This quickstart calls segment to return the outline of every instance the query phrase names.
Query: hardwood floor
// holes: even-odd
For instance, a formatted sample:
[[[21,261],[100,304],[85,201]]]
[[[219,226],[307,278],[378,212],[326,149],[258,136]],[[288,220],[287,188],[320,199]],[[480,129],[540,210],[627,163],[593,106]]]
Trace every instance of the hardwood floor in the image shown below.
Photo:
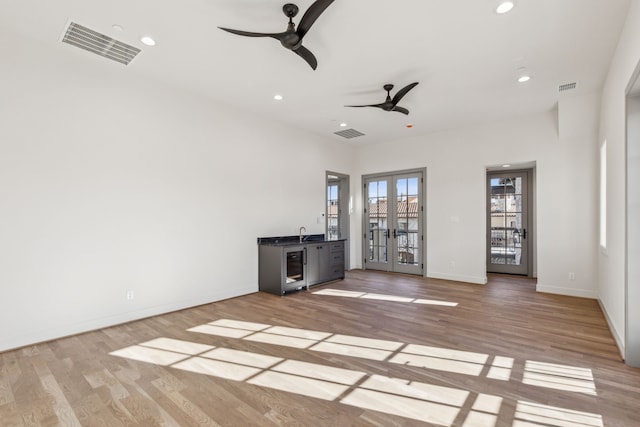
[[[258,293],[147,319],[0,354],[0,426],[366,426],[536,426],[579,427],[640,425],[640,370],[624,366],[597,301],[537,293],[532,279],[493,275],[485,286],[366,271],[351,271],[346,279],[282,297]]]

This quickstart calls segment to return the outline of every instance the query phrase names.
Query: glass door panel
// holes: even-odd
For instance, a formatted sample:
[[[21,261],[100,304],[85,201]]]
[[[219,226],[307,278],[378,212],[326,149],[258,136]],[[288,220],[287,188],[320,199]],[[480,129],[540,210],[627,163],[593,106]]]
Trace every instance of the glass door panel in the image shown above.
[[[527,222],[526,211],[527,171],[511,173],[496,173],[488,175],[489,213],[488,266],[487,271],[494,272],[516,274],[528,274],[526,235],[526,226]]]
[[[396,271],[410,266],[414,267],[418,266],[422,263],[420,249],[419,210],[420,202],[419,191],[421,178],[417,176],[409,177],[394,177],[395,181],[396,207],[396,223],[394,239],[395,241],[395,262],[397,266]]]
[[[381,264],[385,265],[379,267],[386,270],[386,265],[388,261],[388,253],[387,249],[388,243],[387,210],[388,206],[388,181],[383,179],[367,182],[367,193],[368,233],[368,254],[367,263],[372,265]]]
[[[329,183],[327,187],[327,240],[337,240],[340,238],[339,215],[340,210],[339,183]]]

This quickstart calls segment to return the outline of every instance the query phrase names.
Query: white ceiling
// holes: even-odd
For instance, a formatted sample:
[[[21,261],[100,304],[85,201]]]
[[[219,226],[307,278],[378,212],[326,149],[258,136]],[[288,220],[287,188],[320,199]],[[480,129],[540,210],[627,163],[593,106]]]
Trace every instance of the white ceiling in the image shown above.
[[[499,0],[336,0],[320,17],[305,38],[304,45],[318,57],[318,69],[314,72],[304,61],[271,38],[247,38],[223,32],[217,26],[260,32],[284,32],[287,20],[282,11],[283,0],[112,0],[99,2],[87,0],[3,0],[0,28],[11,37],[27,37],[41,41],[74,61],[100,61],[107,67],[126,67],[59,42],[69,20],[144,49],[125,70],[200,94],[213,100],[348,144],[359,145],[394,140],[414,135],[551,110],[562,96],[573,96],[600,90],[627,14],[629,0],[517,0],[515,9],[504,16],[494,13]],[[411,111],[409,116],[372,108],[344,108],[348,104],[382,103],[386,95],[381,86],[392,82],[398,89],[416,80],[421,83],[399,103]],[[342,121],[367,136],[349,140],[334,135]],[[533,77],[526,85],[515,81],[521,66]],[[558,85],[578,81],[578,88],[570,93],[558,93]],[[157,40],[156,47],[142,46],[138,37],[149,34]],[[301,13],[293,20],[297,23],[313,0],[297,0]],[[275,92],[286,97],[281,103],[273,100]],[[123,31],[114,30],[113,24],[121,25]]]

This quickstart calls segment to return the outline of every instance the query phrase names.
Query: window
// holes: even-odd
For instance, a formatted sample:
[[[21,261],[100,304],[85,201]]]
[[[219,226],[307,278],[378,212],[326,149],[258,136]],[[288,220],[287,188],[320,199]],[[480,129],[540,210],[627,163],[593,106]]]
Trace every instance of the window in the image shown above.
[[[327,186],[327,233],[328,235],[327,240],[337,240],[340,238],[339,221],[339,211],[340,207],[339,192],[339,184],[330,182]],[[328,179],[332,179],[331,175]]]
[[[607,143],[605,139],[600,149],[600,246],[605,250],[607,246]]]

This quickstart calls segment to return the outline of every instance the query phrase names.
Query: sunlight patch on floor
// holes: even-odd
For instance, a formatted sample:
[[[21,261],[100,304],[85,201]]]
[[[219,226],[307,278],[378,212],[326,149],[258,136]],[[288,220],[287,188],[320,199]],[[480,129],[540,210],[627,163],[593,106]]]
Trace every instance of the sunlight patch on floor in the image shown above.
[[[331,333],[315,331],[304,329],[277,326],[273,326],[263,331],[266,333],[273,334],[277,334],[286,336],[302,338],[319,341],[327,338],[334,334]]]
[[[462,427],[496,427],[504,401],[503,397],[409,380],[250,352],[167,338],[158,338],[153,340],[114,351],[111,355],[195,373],[259,386],[376,411],[448,427],[452,427],[455,422],[462,422]],[[278,332],[272,336],[309,341],[306,337],[325,338],[320,344],[343,346],[396,354],[390,363],[398,363],[403,356],[412,366],[420,366],[477,376],[488,361],[488,355],[479,353],[359,337],[261,325],[256,335],[269,335],[266,331]],[[512,427],[603,427],[603,421],[600,415],[528,402],[518,401]],[[589,369],[527,361],[524,373],[565,378],[569,376],[585,381],[594,381]],[[512,370],[514,359],[497,356],[491,362],[490,373],[493,368]],[[463,420],[458,420],[462,408],[469,405],[470,409]],[[232,329],[242,327],[242,323],[234,321]],[[504,379],[504,374],[494,376]]]
[[[343,335],[334,335],[310,348],[311,350],[348,356],[382,361],[387,359],[396,350],[404,344],[398,342]]]
[[[496,396],[484,394],[480,393],[476,398],[470,412],[469,412],[462,427],[495,427],[501,407],[503,402],[503,398]]]
[[[214,346],[173,339],[167,338],[158,338],[152,340],[128,347],[109,353],[112,355],[164,366],[170,365],[186,358],[215,348]]]
[[[523,379],[523,383],[531,385],[566,391],[597,395],[593,375],[591,369],[570,366],[547,363],[531,361],[526,361]]]
[[[219,319],[215,321],[188,329],[188,331],[294,348],[303,349],[378,361],[388,361],[392,363],[473,376],[480,376],[488,363],[490,355],[451,349],[368,338],[336,334],[326,332],[226,319]],[[530,361],[526,361],[523,383],[543,387],[597,395],[592,374],[589,369]],[[502,356],[495,356],[488,367],[486,378],[502,381],[510,381],[515,359]],[[139,357],[151,357],[148,355],[140,355]]]
[[[496,356],[493,361],[488,373],[487,374],[487,378],[489,378],[504,381],[509,381],[510,379],[514,363],[514,359],[512,358],[500,356]]]
[[[188,354],[140,345],[130,347],[110,353],[115,356],[156,364],[195,373],[254,385],[330,401],[337,401],[349,405],[450,427],[468,398],[470,392],[462,390],[401,379],[369,374],[363,372],[249,352],[203,345],[164,338],[160,338],[150,343],[165,348],[172,342],[180,349],[194,354]]]
[[[403,417],[444,426],[452,426],[455,419],[460,411],[460,408],[435,403],[404,396],[398,394],[359,388],[355,390],[339,402],[356,407],[378,411]]]
[[[181,353],[191,355],[196,355],[215,348],[214,346],[190,342],[181,340],[165,338],[159,338],[139,344],[142,346]]]
[[[171,365],[175,368],[200,374],[237,381],[244,381],[262,371],[261,369],[238,364],[230,362],[226,362],[200,357],[194,357]]]
[[[310,350],[346,356],[381,361],[386,360],[392,353],[391,351],[369,348],[329,342],[320,342],[311,348]]]
[[[237,381],[244,381],[277,364],[283,361],[283,358],[236,350],[225,348],[216,348],[212,350],[195,357],[176,363],[171,366],[175,368],[192,372]]]
[[[483,369],[489,355],[434,347],[410,344],[406,346],[403,350],[390,359],[391,363],[400,364],[456,373],[475,376],[479,376]]]
[[[234,363],[262,369],[267,369],[283,361],[285,359],[279,357],[269,356],[245,351],[241,351],[227,348],[218,348],[202,354],[201,357],[222,361],[230,362]]]
[[[419,299],[408,297],[390,295],[371,293],[331,289],[324,289],[313,292],[313,294],[318,295],[343,297],[381,300],[393,302],[403,302],[430,305],[450,306],[454,307],[458,305],[458,303],[453,302],[424,299]]]
[[[293,337],[276,334],[271,334],[263,332],[259,332],[245,338],[246,340],[289,347],[303,349],[308,348],[316,343],[318,341],[309,339]]]
[[[333,401],[348,390],[348,386],[328,382],[305,377],[277,372],[268,371],[260,374],[248,381],[249,384],[266,387],[292,393],[325,400]]]
[[[542,426],[565,427],[604,427],[602,416],[597,414],[576,411],[534,403],[519,401],[517,405],[513,427],[538,427]]]
[[[201,333],[210,335],[214,335],[232,338],[241,338],[245,337],[254,333],[254,331],[249,330],[245,330],[227,327],[219,326],[211,324],[204,324],[206,325],[201,325],[188,329],[188,331]]]

